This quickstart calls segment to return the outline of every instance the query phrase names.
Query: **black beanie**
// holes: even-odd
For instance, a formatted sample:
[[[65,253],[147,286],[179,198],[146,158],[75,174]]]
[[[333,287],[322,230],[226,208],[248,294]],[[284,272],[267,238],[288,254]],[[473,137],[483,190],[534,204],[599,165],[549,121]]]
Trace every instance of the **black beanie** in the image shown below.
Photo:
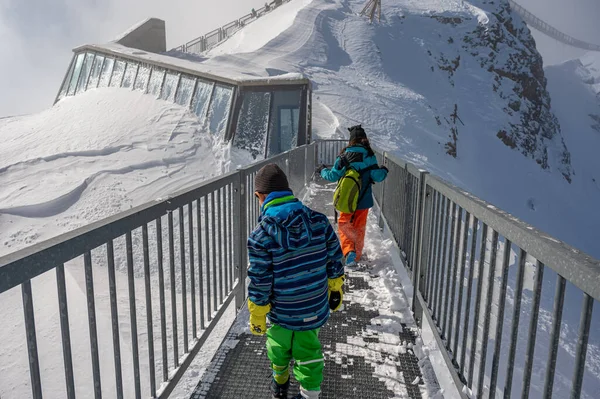
[[[255,191],[262,194],[269,194],[276,191],[290,191],[288,180],[283,170],[275,163],[271,163],[266,165],[258,171],[255,178],[254,187]]]
[[[348,129],[350,132],[350,141],[356,140],[359,139],[366,139],[367,137],[365,130],[363,129],[361,125],[357,125],[349,128]]]

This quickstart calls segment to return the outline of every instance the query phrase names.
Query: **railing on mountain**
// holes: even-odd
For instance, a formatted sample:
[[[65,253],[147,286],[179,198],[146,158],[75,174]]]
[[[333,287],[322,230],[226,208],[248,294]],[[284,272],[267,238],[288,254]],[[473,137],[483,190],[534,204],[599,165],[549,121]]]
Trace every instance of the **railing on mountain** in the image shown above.
[[[600,45],[588,43],[577,39],[564,33],[553,27],[544,21],[537,17],[532,13],[512,0],[508,0],[512,9],[520,15],[524,20],[528,24],[537,30],[565,44],[581,49],[595,51],[600,51]]]
[[[173,49],[173,50],[191,53],[200,54],[211,49],[227,39],[248,24],[269,13],[280,6],[291,1],[292,0],[274,0],[269,3],[267,3],[262,7],[246,15],[208,33]]]
[[[210,32],[175,48],[173,50],[191,53],[200,54],[213,48],[230,37],[243,27],[291,0],[273,0],[272,2],[257,10]],[[575,38],[560,31],[539,18],[513,0],[509,0],[512,9],[516,12],[524,19],[526,23],[543,33],[565,44],[581,49],[593,51],[600,51],[600,45],[585,42]]]
[[[379,162],[389,168],[388,179],[374,186],[374,195],[380,208],[380,226],[386,226],[404,257],[406,267],[413,280],[413,310],[418,323],[428,320],[461,397],[493,397],[503,392],[510,398],[518,388],[513,382],[519,329],[528,328],[523,379],[521,387],[523,398],[529,395],[536,347],[538,320],[541,308],[544,269],[548,268],[557,275],[552,315],[544,310],[544,317],[552,320],[547,365],[536,364],[536,370],[545,369],[543,398],[552,397],[561,330],[566,281],[571,282],[579,290],[582,300],[581,313],[572,378],[571,397],[578,398],[581,394],[594,301],[600,301],[600,261],[544,233],[472,195],[388,153],[377,151]],[[525,265],[535,265],[531,318],[528,326],[521,325]],[[507,321],[504,317],[507,301],[508,270],[511,265],[511,250],[518,254],[513,302],[510,334],[503,328]],[[498,383],[503,339],[509,339],[509,352],[506,362],[504,384]],[[337,154],[343,145],[336,141],[319,142],[318,154]],[[494,344],[491,364],[487,359],[489,341]],[[593,330],[595,342],[600,341],[600,331]],[[492,313],[496,313],[496,322],[492,325]],[[474,392],[469,396],[463,386]],[[329,164],[334,161],[328,156]]]
[[[88,367],[93,370],[93,389],[97,398],[103,393],[100,376],[99,341],[96,310],[99,297],[93,281],[104,265],[107,269],[109,298],[116,393],[104,391],[105,396],[122,397],[123,385],[119,311],[127,311],[130,317],[133,376],[132,381],[137,398],[144,388],[150,397],[167,398],[232,301],[238,310],[244,304],[247,259],[246,240],[259,215],[258,201],[253,195],[255,174],[265,163],[276,162],[287,172],[291,188],[300,196],[312,179],[316,165],[333,163],[345,141],[329,140],[305,145],[175,194],[0,258],[0,295],[13,288],[21,286],[32,395],[34,399],[42,398],[38,342],[40,325],[35,323],[33,279],[51,270],[56,271],[57,291],[66,392],[69,399],[75,398],[75,391],[69,310],[65,277],[65,265],[84,271],[91,364],[78,364],[77,368]],[[600,297],[600,262],[520,221],[473,196],[388,153],[378,151],[379,162],[389,168],[388,178],[373,189],[380,211],[379,222],[390,234],[401,253],[414,284],[413,310],[418,322],[428,321],[459,392],[465,386],[482,398],[484,376],[489,376],[489,391],[494,398],[497,386],[510,397],[520,322],[525,268],[528,262],[536,265],[531,318],[528,328],[523,390],[526,397],[531,381],[544,269],[549,268],[556,272],[557,278],[548,361],[545,369],[544,398],[552,394],[561,327],[566,280],[582,292],[583,301],[573,375],[572,397],[578,397],[582,386],[593,305]],[[512,249],[519,251],[513,300],[511,334],[503,333],[509,269]],[[148,380],[142,383],[140,375],[140,346],[136,323],[146,321],[147,345],[142,341],[142,349],[148,353]],[[120,309],[116,290],[116,267],[127,272],[129,308]],[[503,387],[498,382],[503,335],[508,335],[510,345]],[[136,313],[140,297],[135,295],[136,265],[144,268],[136,273],[144,283],[145,298],[141,302],[146,315]],[[492,363],[486,361],[489,340],[494,340]],[[59,369],[59,359],[44,359],[53,362],[48,369]],[[154,317],[152,303],[159,305],[160,317]],[[155,338],[153,324],[160,325],[160,339]],[[160,358],[154,350],[155,340],[160,344]],[[497,308],[496,324],[492,326],[492,312]],[[171,324],[167,321],[170,303]],[[157,373],[164,383],[157,384]],[[496,274],[501,276],[496,287]]]
[[[56,275],[66,394],[67,399],[74,399],[76,390],[71,337],[73,333],[68,312],[74,298],[68,298],[64,264],[84,269],[91,355],[91,364],[76,364],[79,369],[89,367],[93,372],[94,397],[123,397],[124,383],[122,361],[119,312],[128,312],[130,317],[133,378],[127,383],[133,386],[136,397],[167,398],[233,300],[238,310],[245,302],[246,246],[247,237],[258,217],[258,202],[254,195],[254,175],[264,164],[272,162],[278,163],[288,175],[291,188],[299,194],[313,177],[316,144],[312,143],[200,184],[162,200],[154,201],[39,244],[0,258],[0,298],[5,298],[9,290],[21,286],[32,393],[34,399],[42,398],[42,383],[38,350],[39,320],[36,327],[33,300],[51,300],[32,290],[32,280],[53,269]],[[99,348],[98,313],[98,292],[94,290],[94,276],[98,279],[101,266],[107,270],[110,290],[99,295],[110,298],[115,392],[102,391],[100,353],[108,352],[110,348]],[[119,309],[117,280],[119,269],[127,273],[129,309]],[[140,375],[140,348],[148,352],[148,380],[142,382]],[[144,300],[135,294],[136,275],[144,281]],[[138,342],[138,322],[145,326],[148,343]],[[60,360],[55,358],[49,368],[58,369]],[[159,321],[151,310],[158,305],[160,310]],[[161,349],[159,357],[154,348],[155,340]],[[138,306],[146,310],[145,315],[135,312]],[[169,303],[172,323],[168,323]],[[160,332],[154,330],[154,325],[160,325]]]

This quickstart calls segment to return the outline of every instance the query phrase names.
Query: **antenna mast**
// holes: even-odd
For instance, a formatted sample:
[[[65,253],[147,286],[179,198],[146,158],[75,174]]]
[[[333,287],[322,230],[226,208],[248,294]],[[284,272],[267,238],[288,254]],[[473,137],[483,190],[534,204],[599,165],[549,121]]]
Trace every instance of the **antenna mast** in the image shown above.
[[[379,23],[381,19],[381,0],[368,0],[365,6],[361,12],[361,15],[368,15],[369,18],[371,23],[372,23],[375,16],[377,13]]]

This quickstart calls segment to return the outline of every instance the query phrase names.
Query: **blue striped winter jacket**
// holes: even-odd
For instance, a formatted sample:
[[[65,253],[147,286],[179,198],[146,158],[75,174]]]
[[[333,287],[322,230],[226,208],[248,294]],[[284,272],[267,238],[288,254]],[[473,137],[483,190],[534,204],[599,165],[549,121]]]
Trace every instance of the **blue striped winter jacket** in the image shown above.
[[[373,207],[374,203],[372,195],[372,191],[371,182],[382,182],[387,176],[387,171],[384,169],[374,169],[363,174],[361,185],[362,189],[360,195],[361,200],[358,204],[357,209],[368,209]],[[368,156],[368,151],[364,146],[357,145],[345,149],[345,156],[354,168],[359,171],[377,164],[377,160],[375,156]],[[333,182],[337,181],[346,173],[346,168],[342,168],[340,164],[340,157],[338,157],[331,169],[326,169],[322,170],[321,175],[324,179]]]
[[[343,275],[342,254],[338,238],[326,216],[310,209],[294,198],[291,192],[276,192],[270,194],[265,200],[257,226],[248,238],[248,248],[250,265],[248,272],[249,281],[248,291],[249,299],[257,305],[271,305],[271,310],[268,316],[271,322],[291,330],[302,331],[319,328],[327,321],[330,311],[328,301],[328,278],[336,278]]]

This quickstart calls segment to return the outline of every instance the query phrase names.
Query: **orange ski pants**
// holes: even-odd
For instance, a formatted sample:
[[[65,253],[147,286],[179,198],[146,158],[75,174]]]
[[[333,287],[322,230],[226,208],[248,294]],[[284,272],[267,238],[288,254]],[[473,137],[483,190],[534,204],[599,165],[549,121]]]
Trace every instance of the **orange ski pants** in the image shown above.
[[[369,209],[361,209],[355,211],[354,214],[346,213],[340,213],[340,216],[338,220],[338,232],[344,256],[353,251],[356,253],[356,259],[360,260],[364,246],[364,240]]]

